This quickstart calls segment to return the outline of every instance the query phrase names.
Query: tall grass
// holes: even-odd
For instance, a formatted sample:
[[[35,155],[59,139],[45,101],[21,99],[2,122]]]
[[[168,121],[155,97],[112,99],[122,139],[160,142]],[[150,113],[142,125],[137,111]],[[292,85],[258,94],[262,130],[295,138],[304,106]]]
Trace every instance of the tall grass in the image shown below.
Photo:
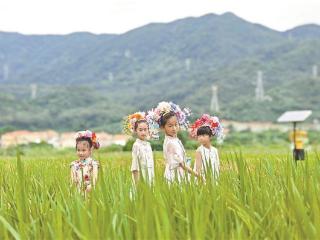
[[[13,157],[1,157],[0,164],[0,239],[249,239],[273,238],[288,239],[315,239],[320,233],[320,158],[316,153],[311,153],[304,162],[293,163],[290,153],[270,152],[266,149],[257,151],[252,149],[248,151],[221,151],[221,172],[218,185],[209,179],[205,184],[194,182],[186,182],[181,185],[165,183],[163,177],[163,165],[161,153],[156,153],[156,179],[154,187],[150,187],[142,182],[134,189],[131,184],[130,165],[130,153],[111,153],[107,156],[97,155],[101,163],[100,175],[96,189],[86,199],[70,185],[69,172],[69,164],[73,159],[73,153],[58,154],[54,156],[44,154],[40,156],[29,155]]]

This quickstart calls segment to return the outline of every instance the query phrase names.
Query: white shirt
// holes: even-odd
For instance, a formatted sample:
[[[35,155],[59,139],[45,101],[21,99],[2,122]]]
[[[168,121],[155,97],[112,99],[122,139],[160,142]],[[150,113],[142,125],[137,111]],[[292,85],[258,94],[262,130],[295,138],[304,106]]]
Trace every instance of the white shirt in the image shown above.
[[[185,150],[180,140],[176,137],[171,137],[166,135],[164,141],[163,146],[163,150],[164,158],[166,162],[165,171],[164,177],[170,182],[176,179],[180,182],[185,176],[185,172],[183,168],[179,165],[185,162],[186,158],[186,155]]]
[[[136,139],[135,143],[133,144],[132,153],[132,160],[131,171],[141,171],[143,178],[148,181],[153,181],[154,175],[154,162],[152,150],[151,146],[149,142],[140,140],[141,139]]]
[[[205,177],[205,174],[210,173],[212,174],[214,179],[217,179],[219,176],[219,172],[220,164],[218,152],[216,148],[211,146],[210,149],[205,147],[202,144],[196,151],[200,153],[201,155],[202,162],[201,175]],[[194,165],[194,170],[196,170],[196,165]]]

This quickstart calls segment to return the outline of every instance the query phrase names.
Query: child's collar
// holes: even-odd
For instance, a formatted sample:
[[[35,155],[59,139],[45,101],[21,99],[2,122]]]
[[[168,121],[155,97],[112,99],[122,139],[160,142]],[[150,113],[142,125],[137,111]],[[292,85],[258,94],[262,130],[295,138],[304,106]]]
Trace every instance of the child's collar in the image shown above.
[[[165,138],[174,139],[178,139],[178,137],[177,136],[173,137],[166,134],[165,137]]]
[[[148,142],[144,140],[142,140],[138,138],[136,138],[136,141],[142,143],[143,144],[147,144]]]
[[[209,147],[207,147],[203,145],[201,146],[206,149],[211,150],[212,146],[210,143]]]
[[[84,162],[92,160],[92,159],[93,158],[89,157],[82,160],[79,160],[80,162]]]

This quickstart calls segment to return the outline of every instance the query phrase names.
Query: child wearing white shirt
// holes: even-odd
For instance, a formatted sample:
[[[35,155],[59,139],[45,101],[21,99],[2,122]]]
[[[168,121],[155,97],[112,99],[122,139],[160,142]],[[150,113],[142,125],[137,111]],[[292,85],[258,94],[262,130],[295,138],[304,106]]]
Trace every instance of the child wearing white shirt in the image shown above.
[[[136,121],[135,130],[137,138],[133,145],[132,152],[132,161],[131,170],[133,177],[134,182],[137,183],[139,179],[141,173],[144,180],[151,184],[154,180],[154,162],[152,150],[150,143],[146,141],[148,134],[148,123],[144,120]]]
[[[133,182],[136,184],[138,183],[142,175],[143,180],[151,184],[153,183],[154,179],[154,162],[153,155],[150,143],[146,140],[150,137],[149,124],[147,120],[147,114],[144,112],[137,112],[130,115],[125,118],[124,121],[123,129],[126,134],[137,137],[135,141],[132,148],[132,159],[131,170]]]
[[[205,179],[211,176],[213,180],[217,180],[219,176],[220,161],[217,149],[211,145],[211,141],[213,136],[220,137],[222,136],[222,127],[217,117],[213,117],[207,114],[202,114],[201,118],[197,119],[191,127],[191,135],[197,138],[198,142],[201,144],[196,151],[196,158],[194,166],[194,170],[199,174]]]
[[[187,179],[187,175],[184,173],[188,172],[198,177],[200,175],[191,169],[186,163],[186,155],[185,150],[181,142],[177,136],[179,129],[179,124],[176,116],[174,112],[168,112],[161,117],[160,126],[165,133],[165,138],[163,146],[163,150],[164,158],[166,162],[165,172],[164,176],[167,181],[171,182],[176,180],[180,183],[183,179]]]

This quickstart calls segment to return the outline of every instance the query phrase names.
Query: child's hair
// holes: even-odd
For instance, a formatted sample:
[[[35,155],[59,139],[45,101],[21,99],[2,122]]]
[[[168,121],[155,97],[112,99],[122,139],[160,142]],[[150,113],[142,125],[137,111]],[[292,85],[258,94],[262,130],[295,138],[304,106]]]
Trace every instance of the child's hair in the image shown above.
[[[77,138],[76,141],[76,149],[77,147],[79,142],[88,142],[90,150],[92,148],[93,144],[92,139],[89,137],[82,136],[82,137]]]
[[[164,127],[167,123],[170,118],[176,116],[174,112],[172,111],[169,112],[164,114],[160,117],[159,123],[160,127]]]
[[[140,123],[146,123],[149,127],[147,120],[143,119],[139,119],[141,120],[137,120],[134,124],[134,131],[136,131]]]
[[[209,135],[207,136],[212,137],[214,135],[210,127],[208,126],[202,126],[198,128],[197,131],[197,136],[204,135]]]

